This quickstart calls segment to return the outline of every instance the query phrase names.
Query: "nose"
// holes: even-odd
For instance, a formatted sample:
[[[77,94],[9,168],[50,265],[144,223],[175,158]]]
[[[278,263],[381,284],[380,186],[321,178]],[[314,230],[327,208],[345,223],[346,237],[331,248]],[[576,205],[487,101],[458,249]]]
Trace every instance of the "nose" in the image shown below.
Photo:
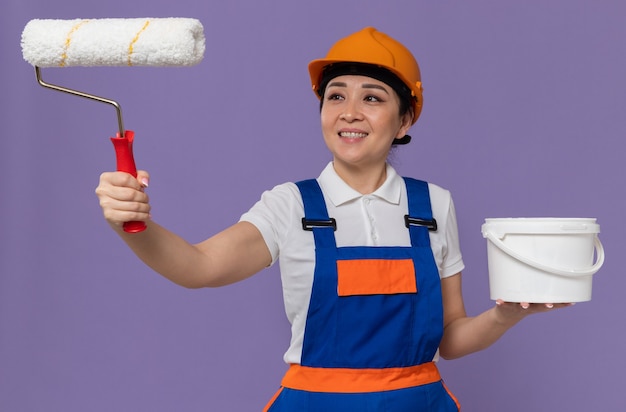
[[[359,108],[358,102],[354,101],[353,98],[345,101],[344,107],[340,115],[340,119],[348,122],[352,122],[361,118],[361,112]]]

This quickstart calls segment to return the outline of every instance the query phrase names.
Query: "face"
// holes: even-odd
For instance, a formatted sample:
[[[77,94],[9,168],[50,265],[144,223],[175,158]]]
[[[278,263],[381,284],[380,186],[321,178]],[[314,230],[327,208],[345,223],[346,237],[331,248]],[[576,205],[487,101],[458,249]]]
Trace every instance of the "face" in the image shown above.
[[[376,168],[384,165],[394,139],[404,137],[411,125],[411,114],[399,115],[400,100],[395,91],[385,83],[369,77],[356,75],[343,75],[332,79],[326,87],[321,112],[321,122],[325,143],[333,155],[335,168],[340,167]]]

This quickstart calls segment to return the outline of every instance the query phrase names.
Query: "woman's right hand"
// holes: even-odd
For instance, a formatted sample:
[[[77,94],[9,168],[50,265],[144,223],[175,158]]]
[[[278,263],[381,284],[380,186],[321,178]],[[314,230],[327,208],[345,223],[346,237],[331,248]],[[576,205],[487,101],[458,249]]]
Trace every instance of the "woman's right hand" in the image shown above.
[[[105,218],[114,228],[121,230],[124,222],[133,221],[146,221],[150,219],[150,210],[149,197],[143,190],[148,187],[149,175],[146,171],[138,171],[136,178],[125,172],[106,172],[101,174],[99,184],[95,191],[97,196]]]

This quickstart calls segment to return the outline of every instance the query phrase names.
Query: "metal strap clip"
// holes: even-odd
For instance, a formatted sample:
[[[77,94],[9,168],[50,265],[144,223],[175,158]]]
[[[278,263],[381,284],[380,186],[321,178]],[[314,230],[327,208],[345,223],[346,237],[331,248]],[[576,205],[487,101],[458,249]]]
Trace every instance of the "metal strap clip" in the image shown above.
[[[336,230],[336,221],[333,217],[328,220],[314,220],[302,218],[302,229],[308,231],[312,231],[316,227],[332,227],[334,232]]]
[[[405,221],[405,225],[408,229],[411,225],[416,226],[422,226],[427,227],[429,231],[437,231],[437,223],[434,218],[429,220],[420,218],[411,217],[408,215],[404,216]]]

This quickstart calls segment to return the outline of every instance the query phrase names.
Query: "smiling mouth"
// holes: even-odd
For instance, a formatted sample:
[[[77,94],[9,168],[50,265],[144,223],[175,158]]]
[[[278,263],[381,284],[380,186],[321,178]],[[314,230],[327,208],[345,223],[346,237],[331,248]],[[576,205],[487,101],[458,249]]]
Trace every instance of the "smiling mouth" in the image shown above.
[[[363,138],[367,137],[368,134],[366,133],[352,132],[340,132],[339,135],[340,137],[349,138]]]

